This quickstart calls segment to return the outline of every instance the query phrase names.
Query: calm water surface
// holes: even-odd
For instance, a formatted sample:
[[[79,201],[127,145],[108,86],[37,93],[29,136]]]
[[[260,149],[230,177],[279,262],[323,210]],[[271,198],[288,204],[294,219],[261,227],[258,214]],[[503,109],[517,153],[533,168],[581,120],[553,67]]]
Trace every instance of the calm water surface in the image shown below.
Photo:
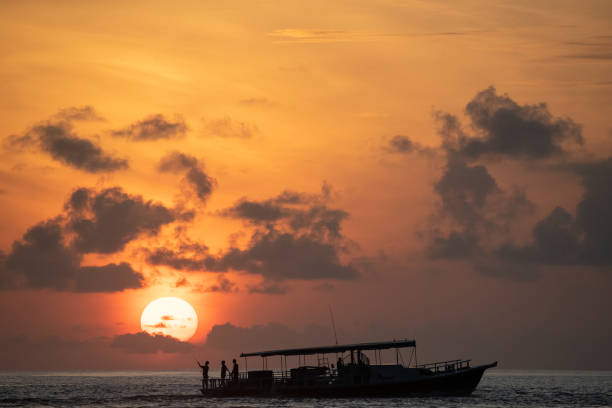
[[[199,394],[200,377],[198,371],[116,372],[74,372],[0,373],[0,406],[77,407],[94,406],[117,407],[290,407],[368,407],[612,407],[612,372],[536,371],[488,370],[472,397],[363,399],[266,399],[244,398],[218,399],[202,398]]]

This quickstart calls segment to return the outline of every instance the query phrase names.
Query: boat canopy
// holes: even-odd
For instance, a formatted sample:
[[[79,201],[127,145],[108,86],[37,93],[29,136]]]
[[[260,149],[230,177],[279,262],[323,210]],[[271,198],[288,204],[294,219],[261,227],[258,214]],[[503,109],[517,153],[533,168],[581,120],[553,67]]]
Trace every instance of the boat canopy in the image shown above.
[[[246,357],[257,356],[266,357],[279,355],[283,356],[306,355],[332,353],[340,353],[352,350],[360,351],[367,350],[379,350],[395,348],[399,348],[416,347],[416,342],[413,340],[409,340],[395,340],[388,342],[377,342],[337,345],[317,347],[302,348],[278,350],[272,350],[248,353],[241,353],[240,357]]]

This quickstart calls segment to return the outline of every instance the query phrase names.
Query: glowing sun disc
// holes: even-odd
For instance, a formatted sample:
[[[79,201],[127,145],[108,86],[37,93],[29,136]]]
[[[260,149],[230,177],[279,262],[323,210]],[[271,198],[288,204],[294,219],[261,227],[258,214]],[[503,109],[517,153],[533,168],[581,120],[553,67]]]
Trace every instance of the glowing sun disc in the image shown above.
[[[198,321],[197,315],[194,309],[188,302],[176,297],[163,297],[150,302],[145,308],[141,316],[141,329],[150,334],[161,334],[171,336],[183,341],[189,340],[195,333],[197,329]]]

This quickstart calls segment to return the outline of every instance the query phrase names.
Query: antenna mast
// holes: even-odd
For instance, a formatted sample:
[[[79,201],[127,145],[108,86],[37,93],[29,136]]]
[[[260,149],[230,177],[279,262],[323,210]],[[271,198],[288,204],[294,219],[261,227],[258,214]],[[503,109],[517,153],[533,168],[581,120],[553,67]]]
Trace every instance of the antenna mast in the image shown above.
[[[329,307],[330,316],[335,339],[335,344],[338,345],[338,340],[335,325],[334,318],[332,310],[331,305],[328,305]]]

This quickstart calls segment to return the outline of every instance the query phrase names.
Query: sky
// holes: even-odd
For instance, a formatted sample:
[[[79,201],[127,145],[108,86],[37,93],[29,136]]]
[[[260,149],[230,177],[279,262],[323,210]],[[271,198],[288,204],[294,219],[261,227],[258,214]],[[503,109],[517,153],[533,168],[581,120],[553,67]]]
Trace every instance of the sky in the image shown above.
[[[612,369],[612,212],[612,4],[608,1],[315,1],[76,2],[0,1],[0,370],[143,369],[193,368],[195,359],[217,361],[260,349],[334,344],[331,309],[339,343],[415,338],[420,362],[470,357],[475,362],[499,361],[500,368],[537,369]],[[197,331],[189,341],[141,330],[140,317],[146,305],[159,297],[178,297],[190,303],[197,313]]]

